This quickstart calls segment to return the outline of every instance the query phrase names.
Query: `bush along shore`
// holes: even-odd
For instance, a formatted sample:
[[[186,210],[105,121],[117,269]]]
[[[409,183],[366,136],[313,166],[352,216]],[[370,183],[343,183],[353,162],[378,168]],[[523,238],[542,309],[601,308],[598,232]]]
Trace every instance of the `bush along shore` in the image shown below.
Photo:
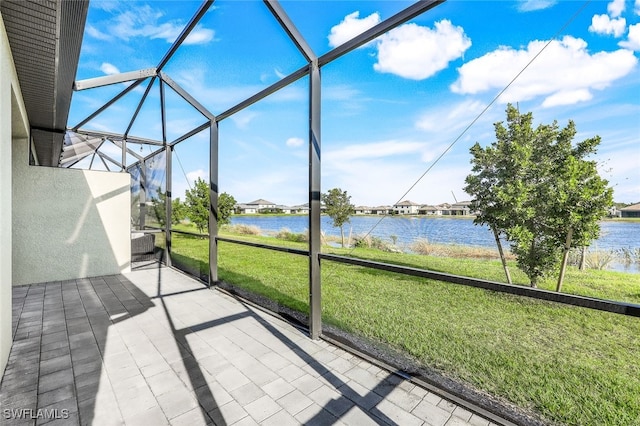
[[[640,319],[537,300],[326,261],[322,268],[323,323],[403,354],[425,367],[521,409],[546,423],[604,425],[640,424]],[[308,314],[308,259],[302,256],[222,242],[218,246],[219,279],[301,314]],[[500,261],[477,251],[466,252],[463,248],[437,247],[421,241],[423,248],[412,253],[401,253],[377,247],[378,241],[342,249],[329,238],[321,250],[327,252],[504,282],[504,274]],[[640,304],[640,275],[594,269],[583,270],[573,267],[568,270],[563,290],[568,293]],[[175,233],[172,239],[174,265],[206,273],[208,269],[208,242],[206,238]],[[282,230],[269,237],[257,228],[222,227],[221,236],[265,244],[306,250],[305,236]],[[527,277],[509,260],[515,284],[528,285]],[[553,289],[555,283],[539,283],[542,288]]]

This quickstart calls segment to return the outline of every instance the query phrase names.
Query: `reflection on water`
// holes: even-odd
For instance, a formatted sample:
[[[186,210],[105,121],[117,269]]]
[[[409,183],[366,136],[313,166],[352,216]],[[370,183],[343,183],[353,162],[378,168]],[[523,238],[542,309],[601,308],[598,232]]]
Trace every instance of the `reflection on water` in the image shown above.
[[[495,248],[495,241],[492,233],[487,227],[474,225],[471,218],[415,217],[395,217],[353,216],[350,223],[345,225],[345,235],[362,236],[366,234],[388,241],[396,240],[399,247],[407,248],[416,240],[425,239],[432,243],[441,244],[453,244]],[[601,235],[599,239],[593,242],[590,251],[608,251],[626,248],[630,250],[640,249],[640,222],[604,221],[600,223]],[[295,233],[307,232],[308,226],[308,216],[286,215],[281,216],[257,215],[255,216],[232,216],[231,223],[257,226],[266,233],[280,230],[286,228]],[[620,271],[639,273],[640,267],[637,263],[627,264],[611,262],[606,268]],[[321,216],[321,229],[326,235],[340,236],[340,229],[333,227],[330,217]]]

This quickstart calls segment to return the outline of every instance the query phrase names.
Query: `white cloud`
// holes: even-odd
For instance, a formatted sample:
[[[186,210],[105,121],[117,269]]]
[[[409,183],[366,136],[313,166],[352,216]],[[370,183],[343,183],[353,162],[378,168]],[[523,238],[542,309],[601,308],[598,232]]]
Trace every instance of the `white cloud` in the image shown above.
[[[611,17],[615,18],[621,16],[622,13],[625,9],[625,0],[613,0],[608,4],[607,9],[608,12]]]
[[[634,11],[636,15],[640,15],[640,0],[635,0]]]
[[[587,89],[583,89],[569,90],[561,90],[549,96],[544,100],[543,105],[545,107],[551,107],[565,105],[570,105],[591,100],[593,96],[591,92]]]
[[[359,90],[349,85],[345,84],[336,84],[332,85],[329,85],[326,87],[323,86],[323,91],[322,95],[323,99],[329,100],[342,101],[354,100],[354,99],[362,96],[362,92]]]
[[[132,10],[128,10],[120,14],[115,18],[115,22],[109,23],[109,29],[112,34],[121,39],[127,41],[134,37],[140,37],[154,39],[162,39],[169,43],[173,43],[185,26],[183,22],[176,20],[162,22],[163,13],[156,10],[147,5]],[[201,25],[197,25],[184,42],[186,44],[203,44],[207,43],[213,39],[215,34],[213,30],[205,28]]]
[[[359,19],[359,11],[355,11],[344,18],[339,24],[332,27],[328,38],[330,47],[336,47],[348,41],[379,23],[381,21],[379,13],[374,13],[364,18]]]
[[[92,37],[99,40],[106,41],[110,40],[113,38],[108,34],[106,34],[100,31],[91,25],[87,24],[86,29],[87,34]]]
[[[113,64],[107,63],[106,62],[101,64],[100,69],[103,72],[108,75],[119,74],[120,74],[120,70],[115,66]]]
[[[249,125],[251,121],[259,115],[257,112],[246,110],[241,111],[235,114],[230,117],[231,119],[239,129],[245,129]]]
[[[304,141],[302,138],[296,137],[291,137],[286,140],[286,145],[289,147],[298,147],[303,146],[305,142]]]
[[[195,114],[190,114],[189,116],[181,118],[174,118],[178,116],[178,111],[169,108],[166,115],[172,119],[167,118],[166,128],[167,130],[167,136],[169,140],[182,136],[194,129],[202,123],[201,117]],[[161,138],[161,123],[157,118],[151,126],[150,118],[144,119],[140,115],[136,121],[140,120],[144,127],[148,132],[157,134],[157,138]],[[204,130],[188,139],[189,140],[208,140],[209,135],[208,130]],[[161,112],[157,111],[157,117],[159,117]],[[146,137],[153,139],[153,136],[150,135]]]
[[[282,167],[277,170],[245,170],[238,167],[236,171],[224,175],[224,182],[221,182],[221,189],[233,195],[238,202],[249,202],[256,199],[263,198],[278,204],[289,205],[298,205],[308,201],[308,176],[305,165],[290,164],[286,167]]]
[[[540,10],[549,8],[555,5],[558,2],[555,0],[519,0],[518,10],[522,12],[527,12]]]
[[[214,30],[208,29],[201,26],[197,26],[194,29],[184,41],[184,45],[190,45],[205,44],[214,39],[215,34]]]
[[[422,114],[415,123],[415,127],[423,131],[439,134],[447,134],[461,130],[472,122],[472,120],[486,107],[483,103],[473,100],[467,100],[451,106],[446,106],[440,109],[428,111]],[[448,112],[445,114],[442,112]]]
[[[543,53],[538,56],[501,97],[501,103],[530,100],[540,96],[545,97],[543,106],[567,105],[588,99],[594,90],[602,90],[607,87],[614,81],[627,75],[635,69],[638,60],[631,51],[622,49],[612,52],[601,52],[590,54],[587,50],[587,44],[582,40],[567,36],[560,41],[551,41]],[[454,93],[465,94],[473,94],[502,89],[548,44],[544,41],[533,41],[524,49],[516,50],[509,47],[503,47],[471,61],[458,68],[459,78],[450,88]]]
[[[377,72],[390,73],[406,78],[416,80],[426,79],[441,70],[447,67],[450,61],[460,58],[471,45],[471,41],[465,34],[461,27],[454,26],[447,19],[436,23],[434,30],[411,23],[396,28],[385,34],[378,39],[378,62],[373,66]]]
[[[599,171],[602,177],[608,180],[610,185],[614,188],[614,200],[619,202],[636,203],[640,198],[640,156],[635,145],[635,141],[632,141],[629,148],[617,149],[615,151],[603,152],[599,152],[595,159],[599,164]],[[609,142],[603,137],[604,143]],[[600,151],[604,151],[601,146]]]
[[[628,39],[619,43],[620,46],[628,49],[636,51],[640,51],[640,23],[629,26]]]
[[[90,7],[92,8],[96,8],[105,11],[110,12],[116,10],[121,6],[120,2],[116,1],[112,1],[102,0],[100,1],[95,1],[90,3]]]
[[[353,149],[349,149],[346,156],[342,148],[328,149],[323,153],[323,190],[334,187],[339,187],[348,190],[354,204],[373,206],[393,204],[401,198],[420,203],[431,203],[435,204],[451,200],[451,190],[455,190],[456,195],[460,196],[464,182],[464,178],[469,172],[469,166],[465,164],[461,166],[442,163],[427,173],[421,181],[405,197],[404,194],[428,168],[423,156],[417,157],[408,149],[408,154],[381,158],[371,158],[366,155],[360,156],[353,155]],[[381,143],[366,144],[372,148]],[[407,160],[407,155],[412,156],[415,161]],[[431,150],[436,153],[437,149]]]
[[[199,177],[207,182],[209,178],[208,173],[209,172],[202,169],[197,169],[186,173],[186,176],[190,184],[192,185],[194,181],[196,181]]]
[[[330,150],[323,154],[325,160],[330,162],[333,161],[347,162],[370,159],[378,159],[403,155],[412,155],[419,154],[424,161],[429,161],[433,156],[433,147],[424,142],[402,141],[391,140],[387,141],[359,144],[353,144]]]
[[[214,113],[223,108],[229,108],[239,102],[260,91],[263,87],[258,85],[234,86],[219,86],[213,87],[206,84],[206,68],[193,63],[191,68],[187,70],[181,70],[176,73],[174,78],[187,92],[195,94],[201,99],[204,106]]]
[[[625,18],[618,18],[612,19],[607,15],[604,14],[600,15],[594,15],[592,18],[592,23],[590,27],[589,26],[589,31],[599,34],[613,35],[615,37],[620,37],[624,34],[626,27],[626,22]]]

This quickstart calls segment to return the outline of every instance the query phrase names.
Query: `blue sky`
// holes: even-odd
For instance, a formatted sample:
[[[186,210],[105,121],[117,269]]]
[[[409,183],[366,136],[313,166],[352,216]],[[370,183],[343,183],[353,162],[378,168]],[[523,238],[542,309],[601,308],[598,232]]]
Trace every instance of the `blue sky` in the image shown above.
[[[611,182],[616,202],[639,202],[640,194],[640,1],[484,1],[450,0],[322,68],[322,191],[337,187],[347,190],[356,205],[389,205],[405,198],[425,205],[469,199],[462,189],[470,164],[469,149],[476,141],[485,146],[494,140],[493,122],[504,121],[506,102],[517,103],[522,112],[533,112],[536,123],[576,121],[578,141],[597,135],[603,138],[596,159],[602,175]],[[216,1],[164,71],[216,115],[305,65],[305,61],[261,1]],[[278,204],[295,205],[307,202],[308,78],[304,78],[220,123],[220,187],[242,203],[263,197]],[[201,2],[144,1],[91,1],[85,32],[77,80],[156,66]],[[282,1],[283,7],[317,55],[322,54],[408,6],[410,1]],[[182,198],[188,181],[208,176],[208,136],[203,133],[177,145],[176,151],[187,177],[174,159],[173,193]],[[143,90],[138,88],[83,127],[123,133]],[[169,90],[167,96],[168,140],[172,140],[203,123],[205,119]],[[124,88],[122,84],[74,93],[69,122],[72,126]],[[158,90],[153,90],[130,134],[161,139]],[[463,131],[531,60],[531,64],[463,135]],[[102,149],[120,160],[116,147],[105,144]]]

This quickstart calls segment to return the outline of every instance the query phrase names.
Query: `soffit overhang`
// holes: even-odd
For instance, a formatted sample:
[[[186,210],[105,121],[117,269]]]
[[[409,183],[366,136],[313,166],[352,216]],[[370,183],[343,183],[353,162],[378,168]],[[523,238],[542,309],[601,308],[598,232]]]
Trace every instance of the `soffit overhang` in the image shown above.
[[[47,166],[58,166],[67,122],[89,3],[88,0],[40,0],[36,1],[14,0],[1,0],[0,5],[0,12],[5,25],[22,94],[29,121],[34,148],[40,165]]]

